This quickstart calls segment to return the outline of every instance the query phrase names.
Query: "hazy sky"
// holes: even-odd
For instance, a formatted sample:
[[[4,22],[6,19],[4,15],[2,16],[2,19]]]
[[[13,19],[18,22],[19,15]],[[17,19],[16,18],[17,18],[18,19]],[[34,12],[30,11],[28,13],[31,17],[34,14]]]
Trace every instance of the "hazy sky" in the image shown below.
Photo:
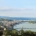
[[[0,16],[4,16],[17,17],[36,17],[36,0],[0,0]]]

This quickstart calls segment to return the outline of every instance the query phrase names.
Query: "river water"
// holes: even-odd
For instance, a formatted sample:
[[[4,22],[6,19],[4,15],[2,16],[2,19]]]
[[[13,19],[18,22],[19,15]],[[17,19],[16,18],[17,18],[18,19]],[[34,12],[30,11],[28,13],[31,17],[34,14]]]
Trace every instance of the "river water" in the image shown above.
[[[14,26],[14,29],[18,30],[18,31],[22,29],[25,31],[29,31],[28,30],[32,31],[36,31],[36,22],[35,24],[27,22],[23,22],[25,23],[21,23]]]

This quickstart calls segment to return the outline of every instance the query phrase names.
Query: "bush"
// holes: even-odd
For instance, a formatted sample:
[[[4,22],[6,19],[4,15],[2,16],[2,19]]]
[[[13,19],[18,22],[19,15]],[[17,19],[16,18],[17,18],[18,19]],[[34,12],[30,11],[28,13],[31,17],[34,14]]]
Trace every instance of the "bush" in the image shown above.
[[[7,30],[2,33],[6,36],[8,35],[15,36],[20,36],[18,35],[23,36],[36,36],[36,32],[29,31],[19,30],[21,31],[13,30]]]

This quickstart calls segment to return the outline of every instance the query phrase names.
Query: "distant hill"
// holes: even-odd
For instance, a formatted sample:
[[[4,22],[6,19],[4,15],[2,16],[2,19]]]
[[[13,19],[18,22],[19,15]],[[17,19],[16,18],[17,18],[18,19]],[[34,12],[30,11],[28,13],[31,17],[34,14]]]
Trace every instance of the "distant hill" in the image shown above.
[[[0,18],[4,19],[13,20],[36,20],[36,18],[27,18],[23,17],[25,18],[21,17],[12,17],[0,16]]]

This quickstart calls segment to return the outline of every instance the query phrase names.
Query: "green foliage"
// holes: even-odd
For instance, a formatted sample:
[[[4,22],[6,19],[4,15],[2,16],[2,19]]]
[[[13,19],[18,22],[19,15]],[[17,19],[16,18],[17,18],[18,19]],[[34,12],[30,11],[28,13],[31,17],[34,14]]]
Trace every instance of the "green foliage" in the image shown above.
[[[18,34],[17,30],[12,30],[12,34],[13,36],[17,36]]]
[[[29,21],[29,23],[31,23],[35,24],[36,22],[36,21]]]
[[[24,35],[24,31],[22,30],[20,30],[19,33],[20,35]]]
[[[5,35],[11,35],[11,31],[9,30],[7,30],[2,33]]]
[[[16,36],[17,34],[18,36],[17,30],[7,30],[2,33],[7,36],[8,35],[12,35],[10,36],[14,35]]]
[[[7,30],[2,33],[6,36],[8,35],[15,36],[20,36],[18,35],[23,36],[36,36],[36,32],[29,31],[19,30],[21,31],[13,30]]]

